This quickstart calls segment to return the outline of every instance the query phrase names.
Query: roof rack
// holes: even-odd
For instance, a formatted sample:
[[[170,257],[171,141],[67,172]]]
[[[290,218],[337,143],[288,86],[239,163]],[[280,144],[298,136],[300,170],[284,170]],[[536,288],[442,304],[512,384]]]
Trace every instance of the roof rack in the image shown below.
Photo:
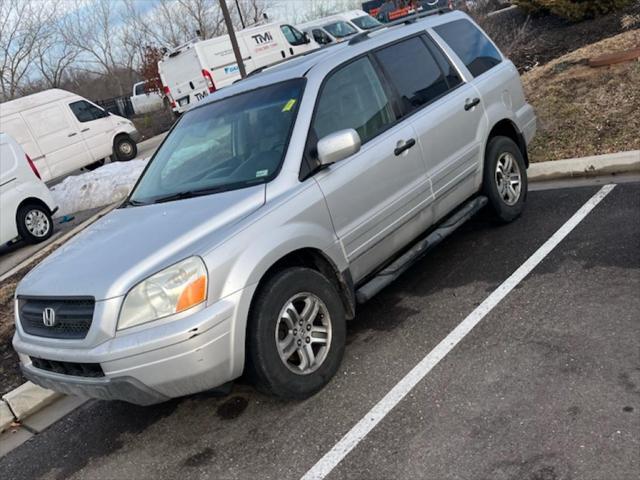
[[[392,22],[386,23],[356,35],[349,40],[348,45],[354,45],[360,43],[369,39],[369,35],[374,32],[390,27],[401,25],[406,25],[411,24],[422,18],[434,15],[438,15],[451,12],[453,10],[448,7],[441,7],[441,8],[430,10],[425,12],[417,13],[408,16]]]

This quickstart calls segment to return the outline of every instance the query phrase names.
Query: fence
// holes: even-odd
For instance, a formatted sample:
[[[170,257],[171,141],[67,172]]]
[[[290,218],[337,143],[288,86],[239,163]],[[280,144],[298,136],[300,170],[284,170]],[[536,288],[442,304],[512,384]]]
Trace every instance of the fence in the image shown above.
[[[103,100],[96,101],[95,103],[111,113],[128,118],[134,117],[134,110],[131,101],[130,97],[126,96],[122,96]]]

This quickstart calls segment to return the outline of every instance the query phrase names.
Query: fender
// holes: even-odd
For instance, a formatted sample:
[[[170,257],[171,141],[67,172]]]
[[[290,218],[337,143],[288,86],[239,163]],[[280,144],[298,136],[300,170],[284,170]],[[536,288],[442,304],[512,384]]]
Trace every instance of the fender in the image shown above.
[[[314,249],[323,253],[340,273],[348,269],[348,262],[334,231],[326,204],[317,184],[311,180],[295,192],[282,199],[276,199],[246,220],[245,225],[232,237],[206,254],[206,263],[211,267],[210,276],[209,298],[211,303],[227,297],[233,298],[236,305],[231,324],[230,346],[232,377],[241,375],[244,365],[246,328],[250,307],[260,281],[271,267],[288,254],[303,249]]]

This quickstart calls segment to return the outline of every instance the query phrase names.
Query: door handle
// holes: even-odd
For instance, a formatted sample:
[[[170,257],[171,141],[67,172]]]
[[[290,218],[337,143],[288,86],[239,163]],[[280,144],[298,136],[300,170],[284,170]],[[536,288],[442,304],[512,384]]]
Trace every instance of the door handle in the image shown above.
[[[407,150],[408,150],[413,147],[416,143],[415,139],[411,138],[400,145],[400,143],[394,150],[394,154],[397,156],[401,155],[401,154]]]
[[[69,134],[68,133],[68,137],[72,137],[78,134],[76,133],[78,132],[74,132]]]
[[[86,128],[80,131],[83,133],[86,132],[90,130],[90,128]]]
[[[472,100],[467,99],[467,101],[465,104],[465,111],[469,111],[480,103],[480,99],[479,98],[475,98]]]

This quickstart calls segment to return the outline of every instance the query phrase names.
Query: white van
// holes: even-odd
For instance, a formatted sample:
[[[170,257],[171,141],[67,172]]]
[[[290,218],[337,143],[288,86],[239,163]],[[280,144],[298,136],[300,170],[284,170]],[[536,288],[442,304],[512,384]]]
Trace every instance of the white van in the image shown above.
[[[296,26],[299,29],[315,40],[319,45],[326,45],[343,41],[354,35],[382,25],[380,22],[362,10],[353,10],[303,23]]]
[[[187,43],[166,54],[157,64],[165,95],[171,104],[172,110],[177,114],[183,113],[193,104],[220,88],[230,85],[241,77],[228,34],[211,39]],[[236,32],[240,50],[247,73],[282,60],[319,47],[316,43],[292,26],[282,23],[270,23]]]
[[[13,137],[34,161],[44,181],[49,181],[106,158],[114,154],[118,160],[129,160],[135,158],[137,151],[136,142],[140,136],[132,122],[125,118],[110,114],[98,106],[78,95],[59,89],[52,89],[0,104],[0,129]]]
[[[57,208],[49,190],[41,179],[37,168],[18,143],[5,133],[0,132],[0,244],[4,244],[19,237],[29,243],[37,243],[47,239],[53,234],[53,225],[52,216]]]

